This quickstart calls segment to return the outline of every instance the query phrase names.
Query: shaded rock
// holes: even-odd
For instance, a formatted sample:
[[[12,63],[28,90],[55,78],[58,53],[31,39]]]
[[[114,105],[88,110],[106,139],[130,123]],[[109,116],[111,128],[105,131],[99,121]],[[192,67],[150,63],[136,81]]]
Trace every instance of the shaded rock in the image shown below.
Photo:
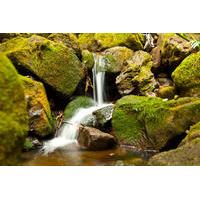
[[[171,68],[173,69],[179,65],[182,60],[186,57],[192,52],[192,48],[190,42],[189,42],[181,37],[174,33],[167,33],[163,34],[159,34],[159,37],[157,43],[157,47],[153,50],[152,54],[153,58],[153,68],[155,69],[159,67],[166,71],[167,71]]]
[[[179,91],[181,96],[200,96],[200,86],[199,88],[200,82],[200,52],[198,52],[190,55],[182,61],[180,65],[176,68],[172,74],[172,78],[175,84]]]
[[[80,145],[81,146],[89,150],[105,150],[111,148],[113,148],[117,143],[115,137],[107,133],[102,132],[99,130],[94,128],[88,127],[80,127],[79,132],[78,141]]]
[[[172,142],[174,138],[180,136],[192,125],[196,123],[200,120],[200,99],[192,97],[184,98],[180,98],[177,100],[172,100],[166,101],[160,98],[156,97],[147,97],[130,95],[122,98],[116,102],[113,114],[112,121],[113,128],[117,137],[122,143],[132,145],[142,149],[154,149],[158,150],[168,145],[170,141]]]
[[[156,96],[161,98],[168,99],[173,99],[176,93],[176,88],[173,86],[160,86],[157,91],[156,94]]]
[[[0,57],[0,116],[0,165],[17,165],[17,160],[22,150],[24,141],[28,131],[28,114],[26,108],[26,102],[24,97],[24,93],[22,84],[18,77],[18,75],[14,67],[7,57],[1,54]]]
[[[186,131],[187,135],[184,139],[185,140],[182,140],[179,146],[181,146],[192,141],[193,140],[197,138],[200,138],[200,122],[197,123],[190,127],[189,131]]]
[[[143,49],[143,46],[145,38],[144,35],[143,35],[139,33],[107,33],[83,33],[85,34],[80,34],[78,39],[79,43],[81,49],[86,49],[94,52],[103,50],[109,48],[117,46],[124,46],[134,50],[139,50]]]
[[[127,60],[128,64],[126,67],[120,74],[116,79],[116,83],[118,88],[119,93],[122,95],[133,94],[148,95],[152,93],[156,87],[157,85],[156,81],[155,81],[153,73],[151,71],[152,64],[152,60],[151,55],[143,51],[136,51],[131,59],[132,60]]]
[[[174,150],[171,150],[166,152],[160,153],[154,156],[150,159],[148,163],[149,165],[158,166],[164,165],[169,166],[190,166],[194,165],[195,166],[199,166],[200,164],[200,138],[196,139],[195,139],[188,143]]]
[[[24,76],[20,76],[21,81],[22,80],[24,88],[25,96],[27,103],[27,107],[29,114],[29,131],[30,131],[41,137],[44,137],[50,134],[52,134],[53,128],[53,121],[49,104],[46,94],[45,89],[42,83],[37,81],[33,80],[30,78]]]
[[[68,97],[68,96],[72,95],[80,81],[84,76],[84,71],[81,63],[78,58],[74,53],[72,49],[68,48],[62,44],[56,43],[40,36],[33,35],[29,38],[24,38],[20,37],[12,39],[0,45],[0,52],[5,52],[8,56],[14,63],[17,67],[19,71],[24,70],[29,71],[39,77],[42,81],[50,86],[55,90],[63,95]]]
[[[74,53],[78,55],[79,58],[81,54],[81,49],[80,51],[78,40],[75,34],[73,33],[53,33],[48,36],[48,39],[53,41],[57,43],[60,43],[74,50]]]

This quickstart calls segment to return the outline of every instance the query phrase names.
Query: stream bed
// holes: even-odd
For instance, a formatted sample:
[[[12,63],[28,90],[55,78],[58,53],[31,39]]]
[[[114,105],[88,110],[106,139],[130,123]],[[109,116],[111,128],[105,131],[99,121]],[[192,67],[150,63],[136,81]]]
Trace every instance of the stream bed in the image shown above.
[[[26,166],[142,166],[147,165],[147,161],[150,155],[149,153],[145,152],[130,151],[126,149],[121,147],[116,147],[118,148],[108,150],[100,151],[93,151],[81,150],[77,148],[70,150],[59,149],[53,152],[46,155],[40,152],[36,151],[24,152],[22,155],[21,161],[20,161],[19,165]]]

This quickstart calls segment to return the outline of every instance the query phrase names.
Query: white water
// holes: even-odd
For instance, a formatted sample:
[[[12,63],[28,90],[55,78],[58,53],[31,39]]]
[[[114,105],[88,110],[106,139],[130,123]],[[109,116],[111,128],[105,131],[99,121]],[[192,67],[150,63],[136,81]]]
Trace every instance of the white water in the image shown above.
[[[109,104],[104,104],[104,88],[105,72],[103,71],[104,65],[104,63],[102,57],[94,54],[94,58],[95,62],[93,69],[93,86],[94,102],[95,100],[94,106],[87,108],[82,108],[78,109],[72,118],[66,123],[62,126],[59,135],[53,139],[49,141],[44,143],[43,150],[45,154],[53,152],[55,149],[60,148],[69,148],[73,145],[70,144],[77,144],[77,139],[79,127],[80,124],[87,119],[89,115],[90,115],[95,111],[108,105]]]

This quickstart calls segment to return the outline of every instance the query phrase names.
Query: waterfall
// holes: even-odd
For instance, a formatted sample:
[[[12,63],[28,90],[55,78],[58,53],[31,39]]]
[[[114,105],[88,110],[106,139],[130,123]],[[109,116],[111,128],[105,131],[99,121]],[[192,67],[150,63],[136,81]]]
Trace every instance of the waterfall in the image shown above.
[[[43,150],[45,154],[53,152],[55,149],[64,147],[66,148],[70,148],[73,144],[77,144],[77,139],[79,127],[80,123],[86,120],[94,111],[104,107],[108,105],[109,104],[104,104],[105,99],[104,88],[105,75],[104,62],[102,56],[95,54],[94,55],[94,62],[95,60],[94,66],[92,71],[93,73],[93,93],[94,105],[88,108],[81,108],[77,110],[72,118],[67,121],[67,123],[64,123],[60,129],[59,132],[58,136],[49,141],[45,142],[43,146]]]

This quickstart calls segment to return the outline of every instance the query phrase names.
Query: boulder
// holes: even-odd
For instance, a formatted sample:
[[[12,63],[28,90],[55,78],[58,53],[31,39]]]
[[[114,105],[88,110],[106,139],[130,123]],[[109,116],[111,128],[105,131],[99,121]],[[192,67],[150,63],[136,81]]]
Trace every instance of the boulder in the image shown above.
[[[154,156],[149,160],[148,165],[157,166],[199,166],[200,164],[200,138],[197,138],[186,144],[176,149],[165,152],[160,153]]]
[[[28,131],[28,115],[26,107],[26,102],[25,100],[23,87],[16,70],[8,58],[4,55],[0,54],[0,95],[0,154],[0,165],[17,165],[17,160],[20,155],[23,145],[26,136]]]
[[[152,64],[152,60],[151,55],[143,51],[139,51],[135,52],[131,59],[127,61],[127,65],[124,69],[116,79],[116,84],[118,88],[118,90],[121,95],[133,94],[148,95],[146,96],[151,95],[154,90],[157,86],[153,73],[151,71]]]
[[[172,142],[174,138],[181,136],[192,125],[196,123],[200,120],[200,98],[190,97],[180,98],[176,100],[167,100],[156,97],[148,97],[129,95],[122,98],[116,102],[114,109],[112,120],[112,125],[115,133],[119,140],[124,144],[133,145],[138,148],[145,149],[152,149],[159,150],[169,145],[169,142]]]
[[[180,65],[176,68],[172,74],[172,78],[175,84],[179,91],[181,96],[200,96],[200,52],[198,52],[190,55],[183,60]]]
[[[75,55],[73,50],[59,43],[54,42],[40,36],[32,35],[31,37],[27,38],[18,37],[5,42],[0,45],[0,52],[4,52],[11,59],[18,69],[20,71],[27,71],[34,74],[38,77],[45,83],[52,87],[56,91],[64,96],[68,97],[72,95],[79,83],[84,77],[84,70],[81,63],[76,55]]]
[[[81,126],[79,129],[78,142],[80,146],[89,150],[93,150],[95,151],[100,150],[104,150],[115,147],[117,143],[117,142],[115,138],[111,135],[107,133],[105,133],[99,130],[94,128]]]
[[[166,33],[164,34],[159,34],[159,37],[157,43],[157,47],[152,51],[153,61],[153,66],[154,70],[158,68],[162,68],[162,70],[167,71],[169,71],[169,67],[171,69],[173,69],[179,65],[182,60],[186,57],[192,52],[192,48],[190,42],[181,37],[174,33]]]
[[[91,53],[91,52],[87,50],[83,50],[82,53],[82,62],[86,67],[88,70],[92,70],[93,66],[94,68],[94,62],[95,64],[93,53]]]
[[[49,104],[46,94],[45,89],[42,83],[37,81],[33,80],[30,78],[24,76],[20,76],[21,81],[22,80],[24,88],[25,98],[27,102],[27,107],[29,115],[29,131],[30,131],[36,134],[37,136],[42,137],[52,134],[53,128],[53,121]]]
[[[83,33],[85,34],[80,34],[78,39],[81,50],[86,49],[93,52],[100,51],[113,47],[118,46],[124,46],[134,50],[139,50],[143,49],[143,47],[145,39],[144,35],[139,33]]]
[[[48,39],[53,41],[57,43],[60,43],[64,45],[69,48],[73,49],[75,54],[77,54],[80,58],[81,53],[81,49],[80,51],[78,40],[75,34],[73,33],[53,33],[48,36]]]

